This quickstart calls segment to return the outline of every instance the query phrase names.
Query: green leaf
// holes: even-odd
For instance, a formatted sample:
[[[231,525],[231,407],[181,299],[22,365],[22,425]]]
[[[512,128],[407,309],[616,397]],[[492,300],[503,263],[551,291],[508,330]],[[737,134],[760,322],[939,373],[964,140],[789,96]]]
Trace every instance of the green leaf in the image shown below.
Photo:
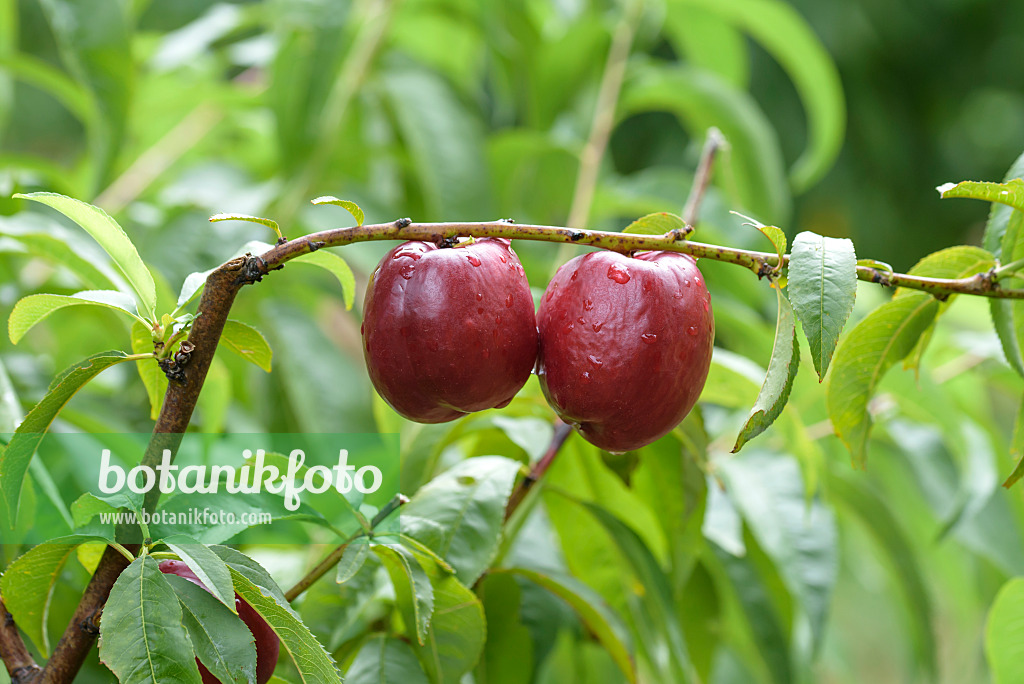
[[[316,638],[290,608],[286,608],[287,602],[282,605],[277,597],[270,594],[266,588],[258,585],[251,580],[248,573],[244,573],[229,563],[235,590],[241,598],[253,608],[268,623],[290,655],[302,682],[309,684],[340,684],[342,680],[335,663]]]
[[[337,198],[332,196],[321,196],[310,201],[313,205],[330,204],[339,206],[347,210],[353,217],[356,220],[357,226],[362,226],[365,219],[364,211],[354,202]]]
[[[207,591],[190,580],[172,575],[165,575],[166,580],[179,598],[182,612],[182,621],[197,656],[202,663],[219,682],[239,684],[255,684],[257,657],[253,634],[235,612],[233,588],[231,610]]]
[[[735,88],[744,89],[749,85],[750,59],[746,37],[719,14],[687,3],[673,2],[666,4],[665,28],[669,38],[680,53],[685,55],[687,62],[714,72]]]
[[[976,199],[1001,204],[1024,211],[1024,179],[1014,178],[1004,183],[965,181],[956,184],[950,183],[942,185],[937,188],[942,198],[963,198]]]
[[[521,576],[542,587],[567,603],[575,612],[586,627],[597,639],[607,651],[629,682],[637,682],[637,674],[631,651],[630,639],[626,630],[620,619],[593,590],[570,577],[559,578],[524,568],[500,568],[490,571],[494,573],[509,573]]]
[[[1013,578],[1006,582],[1000,589],[990,609],[985,629],[985,653],[995,684],[1009,684],[1024,680],[1024,578]]]
[[[397,544],[376,544],[372,549],[381,560],[388,572],[395,590],[396,600],[406,617],[406,621],[415,631],[416,638],[420,645],[425,644],[434,608],[434,592],[429,578],[421,564],[410,551]]]
[[[866,259],[858,259],[856,263],[859,266],[865,266],[886,273],[890,273],[894,272],[893,267],[888,263],[873,259],[868,258]]]
[[[177,535],[159,540],[172,550],[188,566],[211,593],[232,612],[236,610],[234,593],[230,573],[224,561],[207,547],[184,535]]]
[[[0,235],[12,237],[30,254],[66,268],[78,278],[86,289],[97,290],[127,288],[127,284],[109,268],[104,257],[86,237],[67,230],[55,220],[35,221],[44,218],[39,214],[22,213],[11,218],[10,222],[0,222]]]
[[[18,301],[11,313],[8,322],[8,330],[11,341],[16,345],[31,328],[57,310],[71,306],[86,305],[100,306],[123,313],[127,313],[138,321],[142,320],[137,315],[134,300],[129,296],[117,291],[110,290],[81,291],[70,296],[51,294],[42,294],[30,295]]]
[[[234,221],[243,221],[255,223],[271,228],[279,239],[284,237],[277,222],[270,219],[243,214],[239,214],[219,213],[208,218],[209,222]]]
[[[93,355],[63,371],[53,382],[44,398],[30,411],[0,455],[0,491],[12,520],[16,520],[22,484],[35,450],[59,412],[86,383],[108,367],[129,360],[129,356],[119,351],[108,351]]]
[[[797,235],[793,244],[788,273],[791,302],[810,346],[813,363],[820,380],[823,380],[837,345],[840,334],[852,310],[857,290],[856,258],[852,241],[845,239],[828,238],[806,231]]]
[[[836,353],[835,364],[827,392],[828,411],[837,434],[850,451],[855,467],[864,468],[866,461],[866,446],[872,423],[868,410],[868,403],[875,387],[889,368],[910,353],[937,315],[939,302],[930,295],[923,293],[913,293],[888,302],[872,312],[847,335]]]
[[[983,240],[983,247],[1005,262],[1011,261],[1003,258],[1002,249],[1004,242],[1004,238],[1010,230],[1019,235],[1020,223],[1024,214],[1004,204],[993,203],[986,224]],[[1013,163],[1004,178],[1004,183],[1024,177],[1024,154],[1021,154]],[[1011,227],[1011,221],[1017,222]]]
[[[1017,461],[1014,469],[1004,482],[1002,487],[1009,488],[1024,476],[1024,399],[1021,403],[1016,416],[1010,444],[1010,456]]]
[[[20,629],[24,631],[44,656],[49,657],[50,647],[46,625],[52,598],[63,567],[67,559],[78,546],[88,541],[99,541],[106,545],[106,540],[92,535],[72,535],[51,540],[38,545],[13,561],[0,577],[0,593],[4,598],[4,602]]]
[[[176,312],[179,311],[192,301],[204,288],[207,278],[215,269],[210,269],[206,271],[190,273],[183,282],[176,304]],[[267,244],[266,248],[271,248]]]
[[[486,626],[482,605],[475,594],[462,584],[455,575],[444,572],[440,567],[433,565],[426,569],[434,589],[434,612],[424,645],[415,642],[411,644],[430,680],[437,684],[460,684],[462,676],[475,666],[483,649],[486,637]]]
[[[663,680],[681,683],[699,681],[689,657],[681,626],[673,609],[674,603],[668,579],[649,549],[635,532],[616,517],[598,505],[585,503],[585,507],[598,521],[610,535],[624,558],[632,568],[643,591],[642,595],[634,597],[637,627],[646,638],[637,644],[647,652],[648,660],[659,669]]]
[[[732,451],[735,454],[746,442],[760,434],[772,424],[781,413],[787,402],[798,370],[800,354],[796,331],[795,317],[791,304],[782,290],[776,288],[778,303],[778,316],[775,341],[766,376],[751,412],[739,435]]]
[[[115,674],[121,684],[159,684],[170,681],[188,684],[202,684],[193,649],[182,623],[182,615],[179,600],[153,558],[144,556],[137,559],[122,572],[113,586],[105,606],[100,628],[99,656],[101,661]]]
[[[798,192],[805,190],[822,177],[837,157],[843,142],[846,122],[846,106],[838,71],[828,52],[809,25],[792,6],[777,0],[731,0],[727,3],[716,0],[685,0],[684,6],[703,9],[727,19],[750,34],[783,68],[793,82],[805,110],[809,129],[807,146],[790,171],[791,183]]]
[[[1004,355],[1008,363],[1020,376],[1024,378],[1024,352],[1022,352],[1021,335],[1017,323],[1018,318],[1024,322],[1024,317],[1019,317],[1018,313],[1022,309],[1020,302],[1007,299],[992,298],[989,303],[991,316],[994,328],[1000,341]]]
[[[37,192],[26,194],[14,194],[15,198],[28,199],[48,205],[62,213],[87,231],[100,245],[112,259],[139,297],[139,309],[151,319],[155,321],[156,289],[152,274],[143,262],[134,245],[117,222],[99,208],[65,196],[54,193]]]
[[[516,578],[508,574],[489,574],[474,588],[483,604],[487,628],[487,638],[483,653],[474,670],[474,684],[530,684],[535,666],[534,646],[530,630],[521,619],[521,591]]]
[[[136,366],[150,402],[150,420],[156,420],[159,415],[167,389],[168,381],[167,377],[161,369],[155,358],[137,360]],[[154,343],[151,329],[148,324],[137,321],[132,324],[131,335],[132,352],[136,354],[154,352]]]
[[[663,212],[660,212],[647,215],[634,221],[621,232],[628,233],[651,235],[663,235],[674,230],[685,230],[686,226],[685,221],[680,217],[674,214]]]
[[[233,351],[265,371],[271,373],[272,357],[272,350],[264,336],[254,327],[236,320],[228,319],[225,324],[221,340]]]
[[[412,648],[404,641],[381,634],[373,636],[364,643],[356,655],[345,676],[345,684],[428,684],[427,676],[420,665]]]
[[[831,510],[818,500],[807,502],[797,463],[794,458],[754,450],[739,457],[721,460],[717,465],[730,499],[740,512],[762,548],[774,561],[785,585],[797,600],[809,620],[812,653],[820,646],[839,563],[838,536],[835,518]]]
[[[279,605],[290,611],[290,604],[285,597],[283,592],[268,572],[258,562],[239,551],[230,547],[218,545],[208,547],[211,551],[221,558],[233,573],[240,573],[267,595],[273,597]]]
[[[459,579],[470,587],[489,566],[498,548],[507,502],[521,466],[519,462],[496,456],[484,456],[461,461],[422,487],[402,509],[402,531],[429,547],[454,567]]]
[[[355,542],[349,543],[342,555],[337,567],[335,583],[341,584],[349,580],[356,575],[363,566],[369,556],[370,544],[356,540]]]
[[[729,212],[748,221],[745,225],[749,225],[758,229],[771,242],[777,253],[779,260],[781,265],[787,248],[787,239],[785,233],[779,228],[775,226],[766,226],[757,220],[734,211]]]
[[[879,547],[881,554],[907,603],[908,631],[917,661],[923,664],[928,674],[924,679],[933,681],[937,669],[935,641],[933,634],[933,608],[924,574],[915,554],[913,539],[903,531],[903,522],[894,511],[892,499],[883,498],[864,482],[864,478],[832,477],[829,481],[828,488],[830,496],[836,507],[849,511],[850,515],[841,515],[842,519],[858,518]]]

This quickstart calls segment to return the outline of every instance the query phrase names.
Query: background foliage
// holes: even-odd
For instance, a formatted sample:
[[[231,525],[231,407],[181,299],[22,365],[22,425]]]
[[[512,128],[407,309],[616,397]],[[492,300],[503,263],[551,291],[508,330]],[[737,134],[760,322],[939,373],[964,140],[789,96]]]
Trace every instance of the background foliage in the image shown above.
[[[710,682],[1017,681],[1020,660],[1005,657],[1003,625],[1020,618],[1023,557],[1021,491],[997,486],[1013,465],[1010,441],[1022,384],[1004,360],[984,301],[962,296],[949,307],[922,357],[886,375],[867,408],[875,420],[867,472],[855,471],[827,419],[825,393],[806,348],[788,407],[776,424],[736,456],[728,454],[756,396],[772,353],[777,294],[743,269],[701,262],[715,301],[716,357],[700,406],[674,434],[641,451],[613,457],[572,436],[548,477],[541,499],[505,531],[491,572],[475,587],[480,609],[448,632],[478,682],[620,682],[631,653],[648,681],[680,681],[691,672]],[[86,290],[108,276],[110,264],[85,235],[50,211],[29,211],[12,193],[50,189],[93,202],[117,217],[156,276],[160,311],[170,310],[185,276],[214,267],[268,231],[252,223],[205,221],[218,211],[271,216],[292,236],[337,225],[349,217],[307,200],[326,193],[358,201],[369,221],[489,219],[565,223],[609,45],[630,5],[597,0],[393,0],[236,3],[73,0],[0,0],[0,317],[26,294]],[[979,239],[986,209],[978,203],[940,203],[933,186],[958,178],[1000,179],[1022,146],[1021,8],[979,1],[911,4],[685,0],[648,0],[643,8],[587,228],[616,229],[650,211],[678,211],[688,191],[705,129],[717,125],[730,141],[697,229],[701,239],[767,250],[765,238],[726,212],[737,209],[784,228],[791,239],[803,229],[855,240],[858,253],[906,268],[930,250]],[[533,381],[509,409],[442,426],[418,427],[400,420],[374,396],[362,365],[358,316],[346,311],[338,281],[320,270],[291,268],[239,297],[232,316],[260,328],[274,349],[272,374],[220,353],[193,423],[200,431],[287,432],[400,431],[403,441],[402,491],[453,486],[450,469],[469,457],[497,454],[525,462],[539,458],[551,435],[551,414]],[[343,585],[319,582],[297,608],[352,681],[371,675],[374,651],[386,653],[396,682],[420,670],[419,645],[382,637],[424,628],[399,615],[406,603],[389,581],[387,550]],[[0,339],[0,358],[16,405],[25,410],[41,398],[56,372],[91,353],[131,346],[132,330],[116,314],[76,307],[59,312],[16,345]],[[61,414],[54,431],[145,432],[152,426],[149,395],[130,364],[101,373]],[[279,545],[251,550],[285,587],[317,560],[317,548]],[[432,577],[435,607],[459,605],[489,559],[451,559],[460,581]],[[570,250],[526,242],[515,246],[538,293]],[[80,561],[70,561],[57,585],[50,624],[55,639],[87,577]],[[388,245],[365,243],[343,249],[359,289]],[[888,299],[877,286],[860,284],[852,323]],[[81,681],[110,681],[94,654]],[[4,567],[19,550],[0,546]]]

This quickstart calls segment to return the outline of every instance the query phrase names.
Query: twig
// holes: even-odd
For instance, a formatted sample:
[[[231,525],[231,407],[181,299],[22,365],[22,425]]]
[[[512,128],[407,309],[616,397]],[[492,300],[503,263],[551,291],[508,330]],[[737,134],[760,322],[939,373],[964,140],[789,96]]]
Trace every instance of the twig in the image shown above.
[[[695,173],[693,184],[682,213],[683,220],[691,230],[695,226],[698,219],[700,206],[711,181],[714,164],[718,152],[726,143],[725,138],[717,128],[713,127],[708,130],[698,166]]]
[[[573,430],[569,425],[561,421],[557,421],[551,441],[547,450],[540,460],[535,463],[528,474],[521,480],[511,494],[507,505],[504,520],[508,521],[519,507],[537,482],[543,477],[554,462],[561,448]]]
[[[39,673],[40,669],[29,652],[11,615],[7,610],[1,598],[0,600],[0,655],[5,665],[12,684],[23,684],[29,682]]]

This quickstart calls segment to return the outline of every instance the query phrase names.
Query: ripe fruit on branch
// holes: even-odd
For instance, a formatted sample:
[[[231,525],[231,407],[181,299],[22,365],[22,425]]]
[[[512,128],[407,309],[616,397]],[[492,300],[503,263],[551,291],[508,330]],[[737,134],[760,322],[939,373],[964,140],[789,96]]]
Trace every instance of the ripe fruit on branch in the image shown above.
[[[541,344],[538,372],[544,394],[559,416],[595,446],[616,452],[638,449],[670,432],[692,409],[704,386],[712,355],[714,327],[709,294],[693,258],[672,252],[646,252],[630,257],[606,250],[582,255],[561,266],[549,285],[537,313]]]
[[[266,684],[271,678],[277,663],[280,644],[279,639],[267,622],[247,603],[236,594],[236,610],[238,615],[253,635],[257,657],[256,672],[256,684]],[[178,576],[188,580],[208,591],[210,591],[184,562],[176,560],[165,560],[158,563],[161,572]],[[197,663],[204,684],[219,684],[219,682],[197,658]]]
[[[446,249],[420,241],[407,242],[391,250],[379,264],[366,290],[362,331],[364,354],[371,380],[381,396],[401,415],[422,423],[448,422],[470,412],[507,405],[528,379],[536,360],[538,341],[533,301],[524,271],[508,239],[481,238]]]

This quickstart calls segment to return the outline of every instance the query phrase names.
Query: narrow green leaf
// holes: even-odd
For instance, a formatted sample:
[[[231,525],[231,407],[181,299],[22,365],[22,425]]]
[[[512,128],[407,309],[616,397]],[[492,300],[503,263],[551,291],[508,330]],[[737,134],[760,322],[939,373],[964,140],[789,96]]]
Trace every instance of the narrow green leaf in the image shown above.
[[[101,623],[99,651],[100,659],[117,677],[120,684],[159,684],[170,681],[185,684],[202,684],[193,649],[182,623],[180,603],[175,593],[152,557],[144,556],[135,560],[117,579],[106,602]]]
[[[388,572],[395,590],[397,603],[406,615],[408,624],[415,629],[415,636],[420,645],[425,644],[434,608],[434,593],[430,580],[423,567],[410,551],[397,544],[379,544],[373,546],[372,551],[380,558]]]
[[[227,546],[215,545],[209,547],[211,551],[221,558],[230,570],[242,574],[252,583],[257,586],[266,594],[274,598],[286,610],[291,610],[290,604],[285,597],[284,593],[265,568],[252,558],[237,550]]]
[[[86,383],[106,368],[129,359],[129,356],[119,351],[109,351],[94,355],[66,369],[51,385],[45,397],[30,411],[13,436],[10,442],[0,454],[0,489],[10,517],[16,521],[22,485],[31,460],[38,445],[61,409]]]
[[[337,566],[336,583],[341,584],[349,580],[356,575],[363,566],[369,556],[370,544],[357,540],[347,546]]]
[[[445,572],[439,566],[431,565],[425,569],[430,578],[434,593],[434,612],[424,645],[412,641],[412,647],[431,681],[436,684],[460,684],[462,677],[476,665],[482,652],[486,638],[486,626],[482,605],[476,595],[460,582],[456,576]]]
[[[291,657],[301,680],[306,684],[340,684],[343,680],[331,656],[292,610],[283,606],[275,596],[269,594],[265,588],[256,584],[245,574],[229,564],[235,590],[241,598],[253,608],[271,627]]]
[[[27,253],[66,268],[80,280],[86,290],[127,289],[127,284],[108,267],[104,255],[84,236],[67,230],[55,220],[35,221],[29,218],[38,215],[25,213],[16,216],[23,221],[15,223],[13,217],[10,223],[0,222],[0,235],[9,236],[22,246]]]
[[[354,202],[337,198],[332,196],[321,196],[310,201],[313,205],[328,204],[339,206],[347,210],[353,217],[356,220],[357,226],[362,226],[365,219],[364,211]]]
[[[778,309],[778,316],[775,341],[766,376],[751,412],[738,437],[732,452],[735,453],[748,441],[761,433],[770,426],[781,413],[787,402],[798,370],[800,354],[796,331],[795,317],[792,307],[783,291],[777,287]]]
[[[1010,444],[1010,456],[1017,461],[1016,465],[1011,473],[1003,483],[1003,487],[1009,488],[1024,476],[1024,401],[1023,399],[1017,413]]]
[[[680,217],[674,214],[663,212],[659,212],[646,215],[634,221],[621,232],[626,233],[653,235],[663,235],[674,230],[684,230],[686,227],[685,221]]]
[[[689,657],[681,626],[673,609],[674,603],[668,579],[649,549],[635,532],[616,517],[598,505],[583,503],[587,510],[591,513],[610,535],[624,558],[632,568],[639,583],[644,588],[643,595],[636,597],[639,628],[652,639],[642,644],[653,664],[659,665],[664,680],[680,683],[699,681]]]
[[[380,634],[373,636],[364,643],[356,655],[345,676],[345,684],[428,684],[429,681],[412,648],[404,641]]]
[[[484,456],[461,461],[422,487],[402,509],[402,529],[405,534],[416,539],[434,551],[452,566],[463,583],[470,587],[489,566],[498,548],[507,502],[521,464],[510,459],[496,456]]]
[[[277,222],[270,219],[243,214],[238,214],[220,213],[209,217],[209,222],[234,221],[243,221],[255,223],[271,228],[279,239],[284,237]]]
[[[189,567],[212,594],[232,612],[235,612],[235,598],[230,573],[224,561],[207,547],[184,535],[177,535],[159,540],[170,548]]]
[[[729,498],[740,512],[761,547],[774,563],[786,587],[808,619],[810,627],[811,651],[816,652],[824,635],[826,620],[839,565],[838,531],[833,511],[818,499],[807,502],[796,458],[755,450],[736,458],[722,459],[718,464],[718,470],[725,483]]]
[[[172,575],[164,575],[180,601],[183,624],[199,660],[219,682],[238,684],[255,684],[257,655],[253,635],[246,625],[234,612],[234,604],[231,611],[214,596],[188,579]]]
[[[608,652],[629,682],[637,682],[636,667],[632,656],[629,636],[624,624],[599,595],[588,587],[570,577],[559,578],[524,568],[497,568],[490,573],[509,573],[518,575],[542,587],[567,603],[576,613],[584,624]]]
[[[956,184],[950,183],[942,185],[937,188],[942,198],[963,198],[976,199],[1001,204],[1024,211],[1024,180],[1017,177],[1004,183],[965,181]]]
[[[835,366],[827,391],[827,406],[835,431],[850,451],[855,467],[864,468],[866,461],[866,446],[872,423],[867,406],[875,387],[888,369],[911,352],[920,337],[932,323],[938,311],[938,301],[926,293],[913,293],[888,302],[871,313],[848,334],[836,353]]]
[[[20,629],[24,631],[44,656],[48,657],[50,652],[47,621],[53,593],[66,560],[79,545],[91,541],[98,541],[106,545],[106,540],[92,535],[72,535],[51,540],[38,545],[13,561],[0,577],[0,593],[4,598],[4,602]]]
[[[134,245],[116,221],[99,208],[56,193],[37,192],[26,194],[14,194],[15,198],[27,199],[45,204],[57,210],[75,222],[90,234],[110,256],[139,297],[139,309],[151,319],[155,319],[156,289],[152,274],[143,262]]]
[[[731,210],[731,213],[740,217],[746,220],[747,224],[758,229],[772,244],[775,249],[779,259],[779,263],[781,263],[786,253],[788,243],[785,233],[779,228],[775,226],[767,226],[752,218]]]
[[[1024,578],[1013,578],[1006,582],[1000,589],[990,609],[985,629],[985,653],[995,684],[1009,684],[1024,681]]]
[[[137,370],[145,388],[150,402],[150,420],[156,420],[162,407],[168,384],[168,379],[154,358],[141,359],[136,362]],[[154,352],[154,344],[150,325],[135,321],[132,326],[131,333],[132,352],[136,354]]]
[[[810,346],[813,363],[820,380],[823,380],[837,345],[840,334],[853,308],[857,287],[856,258],[852,241],[845,239],[828,238],[806,231],[797,235],[793,244],[788,273],[791,302]]]
[[[519,583],[513,575],[490,573],[473,588],[483,604],[487,628],[486,644],[473,673],[474,684],[530,684],[533,679],[535,663],[534,646],[531,630],[523,623],[522,594]]]
[[[992,203],[983,238],[983,247],[1002,259],[1004,263],[1008,261],[1001,253],[1004,237],[1010,228],[1010,221],[1015,219],[1019,223],[1024,213],[1015,210],[1011,207],[1001,203]],[[1004,178],[1004,183],[1015,179],[1024,178],[1024,154],[1021,154],[1013,163]]]
[[[829,481],[829,494],[843,519],[858,518],[879,547],[881,557],[890,569],[898,587],[907,603],[908,633],[916,658],[926,669],[925,681],[934,681],[937,668],[935,639],[933,633],[933,608],[924,573],[915,554],[913,541],[903,530],[903,522],[893,510],[892,501],[882,497],[861,478],[832,477]]]
[[[18,52],[0,57],[0,65],[5,71],[51,95],[59,102],[87,128],[96,126],[98,118],[98,112],[92,97],[86,88],[67,76],[64,72],[45,61],[25,52]]]
[[[215,269],[208,269],[210,270],[199,272],[194,272],[188,275],[183,282],[176,304],[177,310],[180,310],[188,304],[204,289],[205,283],[208,277]],[[268,249],[271,246],[267,245]]]
[[[233,351],[265,371],[271,373],[272,361],[272,350],[264,336],[256,329],[249,325],[233,319],[227,319],[222,335],[222,341]]]
[[[134,300],[129,296],[117,291],[109,290],[81,291],[70,296],[51,294],[42,294],[30,295],[18,301],[11,313],[8,322],[8,330],[11,341],[16,345],[31,328],[57,310],[71,306],[86,305],[100,306],[123,313],[127,313],[139,321]]]

